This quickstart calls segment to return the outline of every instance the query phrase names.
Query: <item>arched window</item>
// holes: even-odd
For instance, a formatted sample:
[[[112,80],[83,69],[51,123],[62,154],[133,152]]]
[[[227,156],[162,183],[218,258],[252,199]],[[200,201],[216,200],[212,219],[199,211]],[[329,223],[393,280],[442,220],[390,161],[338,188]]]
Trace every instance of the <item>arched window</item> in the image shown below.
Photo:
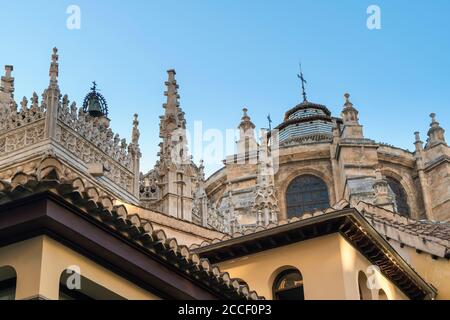
[[[274,282],[273,289],[273,296],[274,300],[304,300],[303,278],[299,270],[295,269],[287,269],[280,273],[276,278]]]
[[[368,286],[368,281],[367,277],[364,272],[360,271],[358,275],[358,286],[359,290],[360,300],[372,300],[372,293]]]
[[[14,300],[15,298],[16,286],[17,277],[16,272],[13,267],[7,266],[2,266],[4,267],[0,267],[0,300]]]
[[[378,300],[389,300],[387,296],[387,295],[383,289],[380,289],[378,293]]]
[[[330,206],[327,186],[324,181],[317,177],[312,175],[303,175],[294,179],[289,185],[286,192],[286,210],[288,218],[296,216],[300,216],[306,213],[328,208]]]
[[[396,199],[397,212],[401,214],[406,216],[410,216],[410,211],[407,199],[407,196],[405,191],[401,184],[396,180],[392,178],[388,177],[387,178],[387,179],[389,186],[395,195]]]

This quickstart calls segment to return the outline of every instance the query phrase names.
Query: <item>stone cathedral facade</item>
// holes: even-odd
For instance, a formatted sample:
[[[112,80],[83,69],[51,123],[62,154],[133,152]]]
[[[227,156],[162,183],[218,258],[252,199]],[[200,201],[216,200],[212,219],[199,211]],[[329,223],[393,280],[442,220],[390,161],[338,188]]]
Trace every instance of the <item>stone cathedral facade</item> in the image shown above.
[[[186,134],[186,118],[180,103],[179,87],[174,70],[168,70],[164,102],[159,119],[159,145],[158,160],[149,172],[140,171],[141,150],[139,145],[140,135],[138,115],[130,116],[130,142],[113,132],[106,99],[97,91],[95,83],[80,106],[58,87],[59,57],[56,47],[51,56],[48,87],[39,96],[35,91],[29,98],[15,99],[13,66],[7,65],[0,86],[0,205],[15,199],[16,195],[37,192],[44,187],[55,192],[88,211],[123,213],[105,217],[106,221],[115,221],[114,230],[136,237],[141,232],[163,246],[167,253],[192,258],[212,275],[223,276],[208,260],[227,270],[234,270],[228,259],[280,247],[292,242],[340,234],[331,245],[339,243],[342,254],[351,250],[341,241],[343,237],[364,255],[364,264],[371,263],[386,269],[382,272],[410,298],[434,298],[435,292],[410,268],[409,263],[429,282],[433,283],[444,298],[450,299],[450,283],[445,275],[450,273],[450,149],[445,139],[445,132],[433,112],[425,143],[419,133],[415,132],[413,152],[377,141],[365,136],[359,110],[364,109],[354,105],[346,93],[340,115],[333,115],[326,106],[308,101],[304,92],[303,101],[285,112],[284,121],[273,128],[257,133],[247,108],[236,122],[239,133],[235,154],[226,156],[223,167],[209,177],[205,176],[203,163],[194,163],[188,149]],[[237,281],[231,282],[227,277],[228,285],[245,296],[255,297]],[[165,231],[156,233],[150,223]],[[313,292],[308,292],[309,297],[323,297]],[[262,285],[258,277],[253,286]],[[244,277],[253,278],[242,269]],[[275,263],[270,258],[263,263]],[[176,239],[185,246],[178,246]]]
[[[326,106],[305,100],[286,112],[283,122],[269,132],[263,132],[264,144],[257,141],[255,127],[245,107],[238,128],[240,133],[235,154],[226,157],[224,167],[205,180],[203,165],[197,166],[188,158],[183,158],[183,154],[188,155],[185,132],[185,117],[179,103],[175,71],[170,70],[166,93],[167,101],[163,106],[165,112],[160,121],[161,150],[155,168],[140,178],[140,201],[146,207],[179,218],[229,233],[278,221],[327,208],[343,199],[354,207],[360,202],[369,203],[417,220],[450,221],[450,150],[445,140],[444,129],[440,126],[435,114],[430,115],[431,121],[425,144],[421,141],[420,133],[415,132],[414,153],[364,136],[363,127],[359,120],[359,111],[350,100],[350,95],[346,94],[340,117],[333,116]]]
[[[283,122],[268,132],[262,132],[263,140],[257,141],[255,127],[245,107],[239,125],[239,139],[236,143],[236,154],[227,156],[222,168],[206,179],[203,164],[196,165],[190,157],[186,137],[186,118],[180,104],[175,70],[169,70],[160,125],[159,158],[153,169],[146,173],[140,173],[140,158],[138,116],[134,116],[130,143],[111,130],[106,103],[94,86],[80,108],[60,91],[57,80],[59,71],[57,50],[54,49],[49,73],[50,81],[41,98],[34,92],[29,101],[25,96],[17,105],[14,95],[13,66],[5,65],[5,74],[1,77],[0,100],[0,176],[7,180],[19,169],[32,173],[42,157],[51,155],[61,159],[67,167],[63,173],[69,176],[80,176],[105,192],[131,204],[141,206],[182,220],[228,233],[271,223],[323,209],[344,200],[355,207],[360,201],[387,209],[409,218],[446,222],[450,220],[450,150],[445,140],[445,130],[440,126],[435,114],[431,114],[431,122],[425,144],[421,140],[420,133],[415,133],[415,151],[411,152],[365,137],[358,110],[350,100],[350,95],[346,94],[340,117],[333,116],[326,106],[311,102],[306,99],[286,112]],[[89,108],[93,98],[99,113],[95,115]]]

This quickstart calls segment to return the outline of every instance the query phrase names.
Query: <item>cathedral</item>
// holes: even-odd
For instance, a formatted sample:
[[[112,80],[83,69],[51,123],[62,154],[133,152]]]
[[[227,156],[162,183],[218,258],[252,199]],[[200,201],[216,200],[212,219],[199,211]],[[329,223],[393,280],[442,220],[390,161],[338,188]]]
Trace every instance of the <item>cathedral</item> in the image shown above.
[[[40,96],[36,93],[18,100],[14,96],[13,66],[7,65],[0,85],[0,297],[14,299],[194,299],[360,300],[450,299],[450,149],[436,115],[432,113],[425,143],[418,131],[411,137],[416,149],[412,152],[365,137],[359,108],[345,92],[341,115],[333,115],[325,105],[309,101],[304,88],[302,101],[285,112],[283,123],[257,133],[248,108],[236,122],[239,133],[235,154],[227,155],[222,168],[206,178],[203,162],[195,163],[189,153],[185,113],[181,107],[175,70],[168,70],[159,125],[159,157],[150,172],[141,172],[140,136],[138,115],[130,115],[130,142],[113,132],[106,98],[99,94],[95,82],[80,107],[61,91],[58,81],[59,57],[56,47],[51,56],[48,87]],[[77,265],[83,287],[73,290],[68,287],[66,271]],[[27,264],[19,257],[30,256]],[[30,271],[34,263],[41,266]]]

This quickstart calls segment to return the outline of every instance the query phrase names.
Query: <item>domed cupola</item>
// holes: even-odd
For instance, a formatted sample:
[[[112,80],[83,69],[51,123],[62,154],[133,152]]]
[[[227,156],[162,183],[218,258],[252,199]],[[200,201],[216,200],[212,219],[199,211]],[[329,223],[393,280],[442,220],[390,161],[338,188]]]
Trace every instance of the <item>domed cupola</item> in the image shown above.
[[[278,126],[276,128],[279,132],[279,141],[280,145],[291,145],[317,142],[324,141],[331,141],[332,137],[333,119],[330,112],[326,106],[310,102],[307,99],[304,85],[306,82],[304,79],[302,72],[299,76],[302,82],[303,102],[297,105],[285,113],[284,121]]]
[[[333,120],[331,116],[331,113],[326,106],[306,101],[304,101],[288,111],[285,115],[284,121],[277,128],[279,131],[279,138],[280,144],[287,145],[301,143],[316,142],[326,140],[331,140],[332,136]]]

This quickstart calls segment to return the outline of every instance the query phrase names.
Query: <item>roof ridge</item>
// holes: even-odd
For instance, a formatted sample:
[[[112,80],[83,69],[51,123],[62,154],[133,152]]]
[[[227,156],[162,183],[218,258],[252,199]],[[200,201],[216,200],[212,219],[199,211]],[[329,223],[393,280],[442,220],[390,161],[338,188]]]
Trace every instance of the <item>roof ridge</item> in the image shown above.
[[[272,222],[265,226],[260,225],[250,228],[248,228],[241,232],[234,232],[233,234],[224,236],[220,239],[216,238],[209,241],[203,241],[199,244],[192,244],[189,248],[193,250],[211,245],[220,242],[244,236],[250,234],[252,234],[274,228],[279,226],[296,222],[301,220],[305,220],[314,217],[333,212],[341,210],[345,208],[349,205],[348,200],[342,199],[329,208],[322,210],[318,210],[314,212],[305,214],[300,217],[294,217],[287,219],[279,220],[276,222]]]

